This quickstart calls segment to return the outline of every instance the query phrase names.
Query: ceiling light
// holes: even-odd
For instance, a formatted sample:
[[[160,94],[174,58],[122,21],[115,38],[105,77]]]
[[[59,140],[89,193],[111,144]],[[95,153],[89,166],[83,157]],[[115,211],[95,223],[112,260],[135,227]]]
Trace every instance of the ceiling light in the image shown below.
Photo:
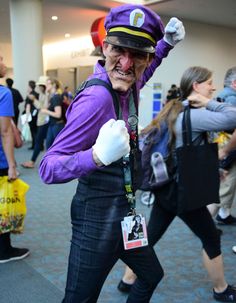
[[[54,21],[58,20],[58,16],[53,16],[50,18]]]
[[[65,36],[65,38],[70,38],[70,33],[66,33]]]

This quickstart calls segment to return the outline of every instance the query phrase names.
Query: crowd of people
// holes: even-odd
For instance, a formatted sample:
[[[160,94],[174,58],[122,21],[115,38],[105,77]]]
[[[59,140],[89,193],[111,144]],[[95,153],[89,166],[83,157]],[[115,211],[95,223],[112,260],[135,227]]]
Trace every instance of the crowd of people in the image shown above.
[[[25,99],[23,112],[21,114],[25,117],[21,121],[23,135],[25,134],[24,127],[28,135],[23,138],[27,141],[30,137],[32,144],[28,149],[33,151],[32,155],[30,160],[21,163],[22,167],[27,168],[35,168],[35,163],[41,151],[43,151],[51,146],[56,136],[64,126],[66,121],[66,117],[65,114],[68,107],[71,102],[73,97],[67,86],[62,91],[61,83],[56,79],[51,79],[46,76],[40,76],[37,82],[33,80],[28,81],[28,86],[27,95]],[[19,104],[24,101],[19,91],[12,87],[13,83],[13,79],[7,78],[6,82],[12,93],[14,106],[14,110],[16,113],[14,119],[16,125],[18,125],[19,115]]]
[[[220,183],[220,204],[204,206],[178,214],[177,209],[177,200],[178,176],[166,185],[153,191],[155,198],[147,228],[148,242],[137,241],[143,238],[146,227],[142,215],[136,215],[135,193],[139,186],[140,156],[138,137],[138,101],[140,91],[175,45],[185,38],[185,28],[180,20],[174,17],[164,26],[160,17],[153,10],[141,5],[122,5],[111,9],[105,20],[106,35],[102,48],[104,58],[97,63],[93,74],[78,92],[73,101],[67,87],[63,93],[59,81],[42,76],[36,81],[28,81],[29,88],[25,103],[26,122],[30,127],[33,153],[30,160],[21,164],[25,168],[33,168],[41,150],[46,149],[39,166],[39,173],[43,182],[47,184],[65,183],[75,179],[80,179],[71,204],[72,237],[68,265],[66,288],[63,303],[97,302],[102,287],[112,267],[120,258],[127,266],[125,273],[118,285],[119,290],[128,293],[127,303],[149,302],[155,289],[164,276],[164,271],[155,252],[154,247],[177,215],[202,242],[203,262],[213,286],[213,297],[216,301],[227,302],[236,302],[236,288],[225,280],[220,234],[213,219],[222,224],[236,224],[236,218],[230,213],[235,196],[235,163],[225,172]],[[167,122],[171,137],[171,152],[174,159],[176,149],[183,145],[182,136],[182,124],[184,108],[190,105],[193,142],[198,145],[202,144],[204,132],[232,131],[231,139],[219,151],[219,158],[223,160],[236,146],[236,98],[236,67],[229,69],[225,75],[224,88],[220,95],[224,102],[219,102],[213,99],[214,88],[212,71],[202,66],[191,66],[183,73],[179,88],[172,84],[165,107],[142,132],[147,132],[154,128],[159,129],[163,121]],[[9,180],[17,179],[12,133],[9,122],[14,115],[13,104],[15,94],[18,106],[23,100],[20,94],[12,91],[13,81],[7,81],[9,89],[0,85],[0,161],[0,175],[8,175]],[[29,253],[29,249],[12,247],[9,234],[0,234],[0,263],[25,258]],[[131,215],[133,224],[127,241],[136,241],[135,249],[124,249],[125,240],[122,236],[121,223],[128,220]],[[5,77],[5,68],[1,58],[0,65],[1,77]]]

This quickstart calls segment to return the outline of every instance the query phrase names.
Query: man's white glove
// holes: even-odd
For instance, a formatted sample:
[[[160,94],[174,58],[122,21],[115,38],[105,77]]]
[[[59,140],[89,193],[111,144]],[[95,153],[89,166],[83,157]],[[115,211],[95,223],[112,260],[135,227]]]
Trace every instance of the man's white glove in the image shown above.
[[[94,146],[93,145],[93,150],[98,158],[104,165],[108,165],[116,161],[122,157],[128,154],[130,150],[129,139],[129,135],[127,129],[123,120],[119,120],[115,121],[114,119],[111,119],[103,125],[100,130],[98,137]]]
[[[184,39],[185,33],[185,29],[182,22],[178,19],[176,17],[172,17],[169,21],[165,28],[164,40],[169,44],[172,46],[174,46],[180,41]]]

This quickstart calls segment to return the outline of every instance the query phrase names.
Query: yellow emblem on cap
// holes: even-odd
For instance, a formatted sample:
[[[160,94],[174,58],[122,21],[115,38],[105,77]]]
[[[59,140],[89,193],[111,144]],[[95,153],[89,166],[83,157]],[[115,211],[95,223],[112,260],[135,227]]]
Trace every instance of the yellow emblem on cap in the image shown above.
[[[145,16],[144,12],[140,9],[137,9],[133,10],[130,14],[130,24],[131,26],[140,27],[144,24],[145,18]]]

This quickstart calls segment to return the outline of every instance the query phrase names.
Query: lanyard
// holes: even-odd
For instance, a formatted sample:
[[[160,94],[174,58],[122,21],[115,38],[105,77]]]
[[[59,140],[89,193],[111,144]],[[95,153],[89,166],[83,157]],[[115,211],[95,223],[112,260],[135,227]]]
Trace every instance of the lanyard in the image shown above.
[[[135,195],[132,188],[132,182],[131,173],[129,156],[125,156],[127,157],[123,157],[123,163],[124,179],[125,183],[126,197],[130,205],[130,213],[128,214],[135,215],[135,206],[136,202],[135,199]]]
[[[134,102],[133,94],[131,94],[129,102],[129,114],[128,123],[130,127],[131,131],[130,138],[130,143],[131,149],[130,154],[132,154],[133,162],[133,168],[137,165],[136,161],[137,137],[137,132],[138,118],[136,114],[136,110]],[[124,157],[123,158],[123,166],[124,176],[126,195],[128,201],[130,205],[130,211],[128,215],[134,215],[136,214],[135,207],[136,202],[135,199],[135,195],[132,184],[131,165],[131,160],[130,156],[126,156]]]

